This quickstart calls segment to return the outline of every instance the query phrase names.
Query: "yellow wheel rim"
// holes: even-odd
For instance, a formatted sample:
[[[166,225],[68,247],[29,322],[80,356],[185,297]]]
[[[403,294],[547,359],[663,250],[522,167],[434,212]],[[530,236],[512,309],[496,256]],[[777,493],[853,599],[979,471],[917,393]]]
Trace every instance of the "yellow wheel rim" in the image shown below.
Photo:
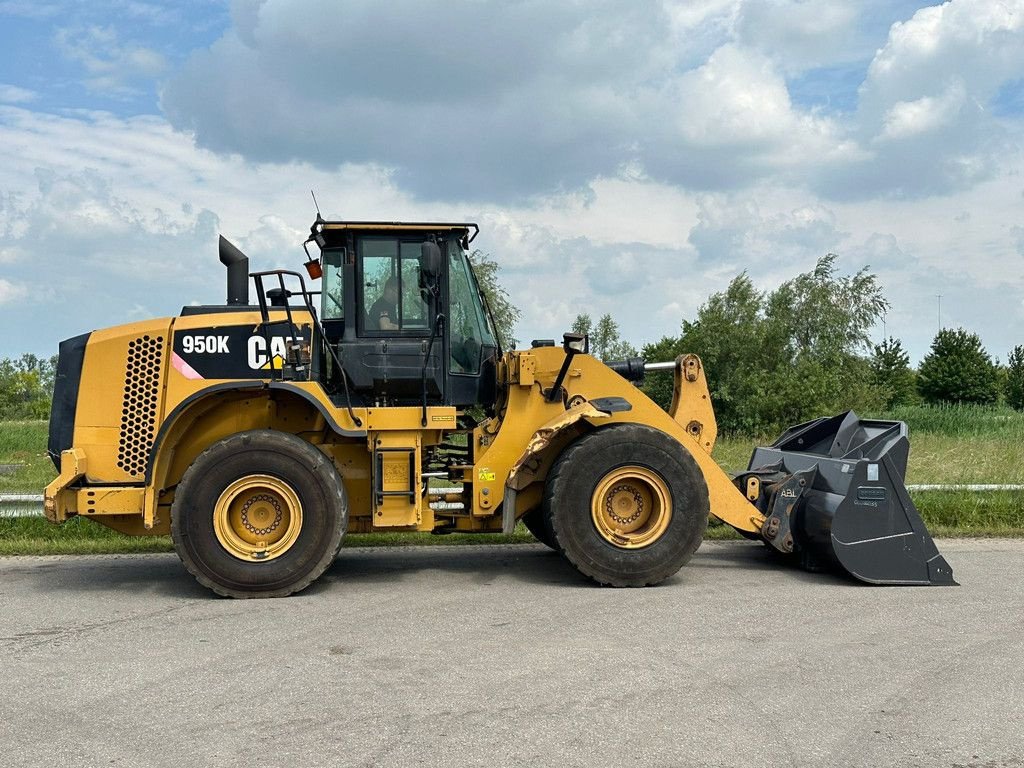
[[[634,466],[624,466],[611,471],[603,477],[592,494],[592,519],[598,532],[608,543],[623,549],[638,549],[648,546],[658,540],[668,528],[672,513],[669,489],[664,480],[655,472],[644,467]]]
[[[277,478],[265,475],[249,475],[234,482],[225,489],[216,502],[213,514],[214,530],[218,540],[227,552],[239,559],[250,562],[265,562],[281,556],[296,542],[302,526],[302,505],[297,495],[290,485]]]

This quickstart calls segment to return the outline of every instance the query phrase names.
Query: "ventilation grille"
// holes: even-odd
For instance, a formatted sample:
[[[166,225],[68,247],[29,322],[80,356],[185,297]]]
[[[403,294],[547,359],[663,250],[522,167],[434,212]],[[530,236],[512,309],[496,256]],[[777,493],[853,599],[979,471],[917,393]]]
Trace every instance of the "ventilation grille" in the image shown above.
[[[129,474],[140,476],[146,472],[150,450],[154,443],[160,379],[161,360],[163,349],[163,337],[142,336],[129,343],[126,370],[117,466]]]

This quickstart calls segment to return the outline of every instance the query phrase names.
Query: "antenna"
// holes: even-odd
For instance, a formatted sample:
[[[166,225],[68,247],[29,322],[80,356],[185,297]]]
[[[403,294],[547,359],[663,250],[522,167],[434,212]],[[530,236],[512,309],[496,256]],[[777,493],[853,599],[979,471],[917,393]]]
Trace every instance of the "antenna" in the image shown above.
[[[317,214],[318,220],[322,220],[322,216],[314,192],[311,188],[310,192],[313,199],[314,204]]]

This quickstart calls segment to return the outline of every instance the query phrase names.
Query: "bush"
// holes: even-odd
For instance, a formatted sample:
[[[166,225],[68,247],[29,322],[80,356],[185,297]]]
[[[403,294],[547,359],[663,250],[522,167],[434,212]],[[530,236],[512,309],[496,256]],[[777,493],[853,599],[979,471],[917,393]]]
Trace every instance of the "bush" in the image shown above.
[[[49,415],[57,358],[43,359],[27,353],[16,360],[4,358],[0,362],[0,420],[35,419],[46,419]]]
[[[918,389],[925,401],[931,404],[948,403],[958,403],[987,405],[996,403],[999,396],[998,371],[978,336],[961,329],[941,329],[933,341],[930,351],[919,368]]]
[[[1017,410],[1024,410],[1024,346],[1018,345],[1011,352],[1008,358],[1006,374],[1005,395],[1006,403],[1011,407]]]
[[[916,373],[910,368],[909,356],[898,339],[890,337],[874,347],[871,363],[873,383],[885,392],[885,402],[887,408],[916,403],[920,400],[917,390]]]

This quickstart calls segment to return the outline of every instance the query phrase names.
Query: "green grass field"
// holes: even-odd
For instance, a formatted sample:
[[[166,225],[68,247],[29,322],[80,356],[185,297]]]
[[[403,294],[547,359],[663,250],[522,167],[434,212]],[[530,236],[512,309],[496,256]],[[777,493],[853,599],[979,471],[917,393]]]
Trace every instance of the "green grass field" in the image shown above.
[[[911,484],[1024,484],[1024,464],[1021,460],[1024,437],[1024,414],[1001,408],[939,408],[917,407],[901,409],[893,414],[872,414],[881,418],[897,418],[907,422],[911,431],[911,451],[907,482]],[[41,518],[0,518],[0,555],[172,551],[168,537],[127,537],[87,520],[76,519],[58,527]],[[913,499],[930,531],[936,536],[1024,536],[1024,491],[979,492],[914,492]],[[47,430],[44,422],[0,422],[0,464],[22,464],[12,475],[0,475],[0,493],[38,493],[56,474],[45,452]],[[373,534],[353,535],[346,539],[346,546],[420,545],[465,543],[476,544],[533,541],[522,526],[511,536],[489,535]],[[754,445],[774,438],[721,437],[715,451],[715,458],[728,473],[745,469]],[[737,535],[724,525],[709,527],[708,538],[729,538]]]

